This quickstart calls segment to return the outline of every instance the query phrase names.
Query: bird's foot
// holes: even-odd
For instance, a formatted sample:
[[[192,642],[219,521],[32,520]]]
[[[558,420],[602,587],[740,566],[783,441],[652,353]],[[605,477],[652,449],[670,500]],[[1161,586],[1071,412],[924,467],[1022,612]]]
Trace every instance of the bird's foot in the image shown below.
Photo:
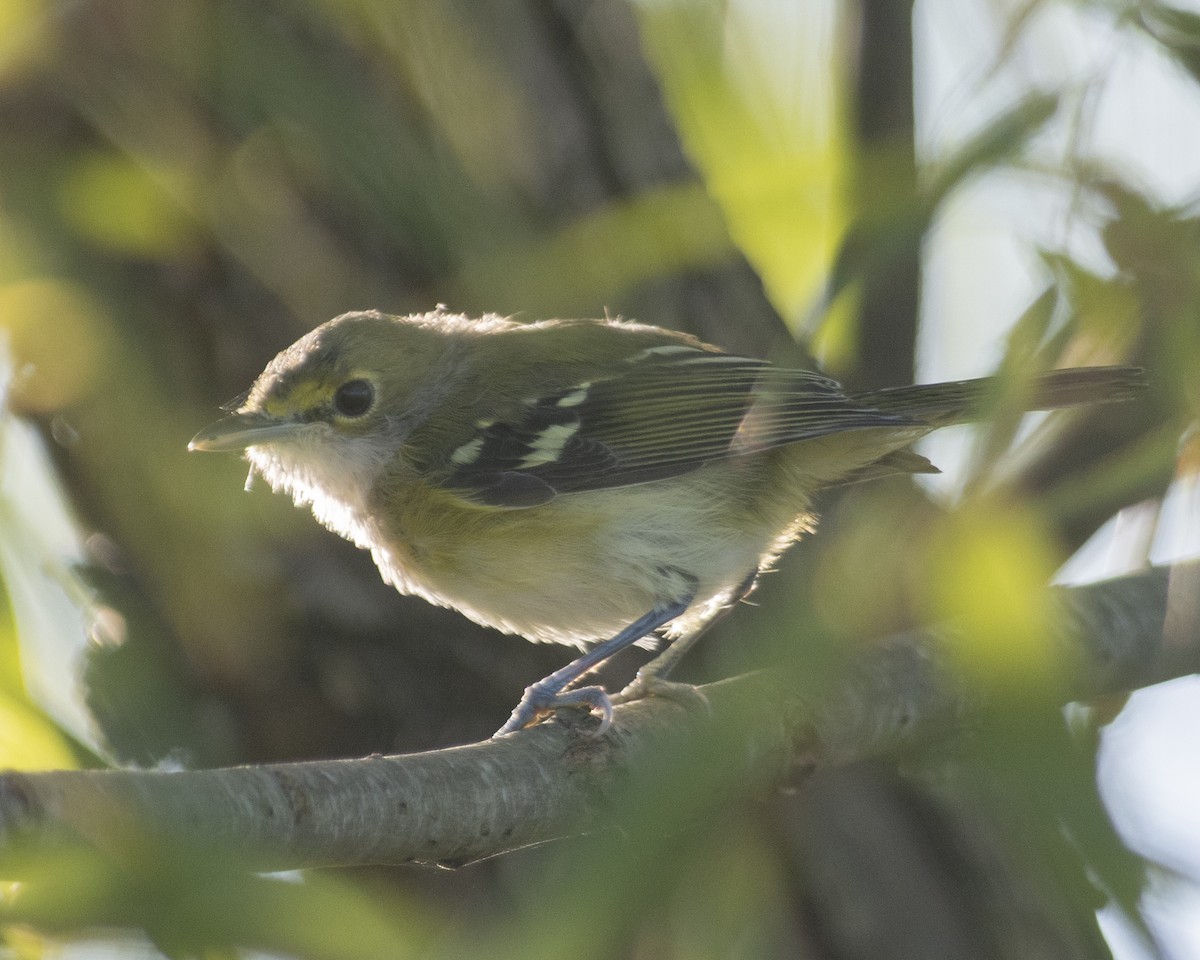
[[[599,737],[607,731],[612,722],[613,702],[605,690],[598,686],[589,686],[567,691],[556,690],[553,686],[543,681],[527,687],[522,699],[504,725],[494,734],[493,738],[520,730],[532,724],[544,716],[563,708],[577,709],[582,707],[599,714],[600,725],[589,733],[591,737]]]
[[[651,696],[661,697],[672,700],[688,710],[699,710],[711,714],[711,706],[707,697],[697,686],[687,683],[667,680],[651,672],[639,671],[634,680],[618,693],[610,698],[612,705],[621,704]]]
[[[508,720],[496,733],[496,737],[517,731],[533,723],[544,715],[565,707],[578,708],[583,707],[600,714],[600,724],[591,733],[591,737],[599,737],[607,731],[612,721],[612,700],[600,686],[587,686],[572,690],[566,690],[596,667],[633,643],[683,613],[693,598],[689,596],[654,608],[612,637],[596,645],[575,660],[527,688],[522,699]]]

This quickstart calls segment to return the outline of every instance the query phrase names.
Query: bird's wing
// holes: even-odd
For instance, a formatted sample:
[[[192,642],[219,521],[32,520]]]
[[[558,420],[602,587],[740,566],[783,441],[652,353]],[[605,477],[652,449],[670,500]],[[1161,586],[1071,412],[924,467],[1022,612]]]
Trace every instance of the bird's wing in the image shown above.
[[[873,427],[903,427],[921,423],[902,414],[883,412],[850,400],[835,381],[808,371],[776,368],[766,362],[673,343],[640,351],[624,361],[615,373],[529,398],[512,416],[477,422],[475,435],[450,453],[445,486],[476,502],[493,506],[522,507],[544,503],[560,494],[624,486],[680,475],[708,463],[838,432]]]

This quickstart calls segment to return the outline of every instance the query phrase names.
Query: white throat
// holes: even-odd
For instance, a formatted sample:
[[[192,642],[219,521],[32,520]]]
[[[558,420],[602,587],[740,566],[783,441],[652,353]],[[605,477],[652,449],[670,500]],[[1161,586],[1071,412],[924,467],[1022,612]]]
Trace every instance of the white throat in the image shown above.
[[[328,528],[367,549],[372,545],[368,504],[371,491],[388,462],[394,457],[397,447],[392,438],[367,435],[352,437],[340,435],[326,423],[314,423],[300,435],[283,442],[254,446],[247,449],[246,456],[255,471],[263,477],[275,492],[287,492],[297,505],[310,505],[315,518]]]

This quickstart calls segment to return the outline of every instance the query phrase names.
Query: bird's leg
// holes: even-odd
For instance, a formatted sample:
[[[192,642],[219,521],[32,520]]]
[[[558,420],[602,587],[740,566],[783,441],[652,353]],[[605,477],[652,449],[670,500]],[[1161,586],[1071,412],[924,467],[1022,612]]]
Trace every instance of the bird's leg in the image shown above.
[[[614,704],[629,702],[649,695],[662,696],[678,701],[686,707],[699,706],[707,708],[707,701],[703,694],[692,684],[668,681],[666,677],[677,665],[694,644],[713,626],[731,612],[734,606],[753,591],[758,575],[757,569],[749,574],[730,595],[730,601],[692,632],[676,639],[656,657],[640,668],[633,681],[611,699]]]
[[[587,686],[572,690],[566,689],[593,668],[664,624],[681,615],[693,600],[691,594],[683,599],[655,608],[608,640],[602,642],[572,662],[526,688],[522,699],[506,722],[493,736],[499,736],[522,729],[543,713],[565,707],[587,706],[601,714],[601,725],[592,735],[599,736],[606,731],[612,720],[612,700],[600,686]]]

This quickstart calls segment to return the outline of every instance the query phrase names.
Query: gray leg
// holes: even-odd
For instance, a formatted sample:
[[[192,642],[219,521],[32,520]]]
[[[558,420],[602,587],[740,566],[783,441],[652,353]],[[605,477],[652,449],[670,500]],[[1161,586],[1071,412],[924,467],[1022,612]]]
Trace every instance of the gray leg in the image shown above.
[[[625,688],[612,698],[612,703],[624,703],[650,695],[664,696],[680,701],[685,706],[706,705],[703,695],[691,684],[671,682],[665,678],[678,664],[694,644],[715,624],[731,612],[734,606],[753,591],[758,573],[756,569],[743,581],[732,595],[729,604],[723,607],[691,633],[676,639],[656,657],[640,668],[634,680]]]
[[[651,611],[613,637],[599,644],[569,664],[527,688],[522,699],[506,723],[492,736],[496,737],[519,730],[533,722],[542,714],[559,708],[586,706],[601,713],[601,725],[594,735],[598,736],[607,730],[612,718],[612,702],[608,694],[599,686],[582,687],[574,690],[567,689],[593,668],[684,612],[691,602],[691,596],[665,605]]]

